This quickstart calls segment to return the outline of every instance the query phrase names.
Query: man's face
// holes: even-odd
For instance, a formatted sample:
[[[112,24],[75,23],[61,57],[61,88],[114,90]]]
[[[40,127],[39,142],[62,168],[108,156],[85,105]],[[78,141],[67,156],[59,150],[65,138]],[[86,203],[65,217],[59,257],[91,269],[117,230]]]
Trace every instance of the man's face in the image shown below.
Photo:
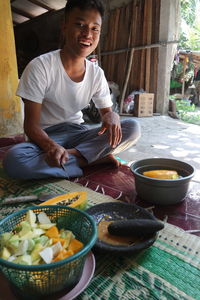
[[[101,15],[98,11],[93,9],[89,10],[81,10],[78,8],[74,8],[67,16],[64,28],[65,48],[69,54],[70,54],[74,57],[87,57],[91,53],[92,53],[97,46],[99,41],[102,21]]]

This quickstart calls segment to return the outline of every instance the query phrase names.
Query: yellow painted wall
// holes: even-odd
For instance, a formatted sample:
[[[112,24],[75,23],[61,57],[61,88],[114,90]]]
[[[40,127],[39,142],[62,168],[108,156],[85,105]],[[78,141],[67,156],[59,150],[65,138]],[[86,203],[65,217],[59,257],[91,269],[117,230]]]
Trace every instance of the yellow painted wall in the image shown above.
[[[0,137],[9,136],[23,132],[22,127],[22,118],[21,111],[20,98],[15,96],[16,91],[18,83],[18,77],[16,56],[14,35],[13,28],[11,12],[10,4],[10,0],[0,0]]]

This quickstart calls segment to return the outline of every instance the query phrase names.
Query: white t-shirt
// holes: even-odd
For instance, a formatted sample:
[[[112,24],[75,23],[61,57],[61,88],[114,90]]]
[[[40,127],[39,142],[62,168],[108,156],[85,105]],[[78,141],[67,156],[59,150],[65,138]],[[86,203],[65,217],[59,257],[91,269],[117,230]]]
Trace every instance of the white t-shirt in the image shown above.
[[[75,82],[70,79],[65,70],[60,57],[60,49],[40,56],[32,60],[25,69],[21,77],[17,91],[17,95],[25,99],[42,104],[40,123],[41,128],[44,128],[64,122],[70,122],[78,124],[83,122],[82,114],[81,110],[87,106],[92,98],[97,108],[104,108],[112,106],[112,102],[107,81],[106,81],[104,73],[102,69],[86,59],[86,69],[84,79],[80,82]]]

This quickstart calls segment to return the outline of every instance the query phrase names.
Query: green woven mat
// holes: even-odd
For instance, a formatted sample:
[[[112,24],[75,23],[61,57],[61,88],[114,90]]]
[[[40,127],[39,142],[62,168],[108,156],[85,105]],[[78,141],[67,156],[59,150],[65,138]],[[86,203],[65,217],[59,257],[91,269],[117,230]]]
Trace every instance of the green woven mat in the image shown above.
[[[196,236],[186,233],[179,228],[169,224],[166,224],[164,229],[160,233],[157,240],[154,245],[142,252],[136,256],[114,256],[110,254],[96,255],[96,268],[95,275],[88,287],[76,300],[108,300],[157,299],[159,300],[200,299],[200,238]],[[117,201],[112,198],[93,191],[78,184],[65,180],[50,180],[26,181],[11,180],[5,177],[2,172],[0,175],[0,199],[10,196],[27,195],[34,194],[39,195],[49,193],[61,193],[83,191],[87,191],[88,195],[89,206],[108,201]],[[0,205],[0,218],[1,218],[15,211],[32,204],[33,203],[7,206]]]
[[[26,207],[36,204],[36,202],[20,203],[9,205],[2,205],[3,200],[7,197],[13,197],[29,195],[35,195],[39,196],[49,194],[58,194],[74,192],[85,191],[87,192],[88,204],[90,206],[97,203],[108,201],[116,201],[109,196],[105,196],[102,201],[102,194],[93,191],[76,183],[65,180],[56,179],[42,180],[36,180],[24,181],[14,180],[6,177],[3,172],[0,168],[0,219],[14,212]]]
[[[142,252],[136,256],[122,256],[114,257],[110,254],[104,255],[96,255],[96,261],[97,265],[95,275],[89,286],[76,300],[108,300],[149,299],[165,300],[192,299],[200,299],[200,238],[186,233],[182,230],[167,223],[164,229],[160,234],[154,245]]]

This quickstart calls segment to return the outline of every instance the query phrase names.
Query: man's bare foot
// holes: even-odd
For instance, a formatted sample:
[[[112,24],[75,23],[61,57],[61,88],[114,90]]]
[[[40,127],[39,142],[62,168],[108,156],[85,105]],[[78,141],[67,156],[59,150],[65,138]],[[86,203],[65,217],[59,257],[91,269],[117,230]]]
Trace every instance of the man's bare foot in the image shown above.
[[[112,154],[108,154],[108,155],[90,164],[91,165],[102,164],[107,163],[111,163],[116,167],[117,167],[121,166],[121,162],[118,161]],[[81,154],[77,149],[73,148],[71,149],[67,149],[68,153],[74,155],[78,158],[80,167],[84,167],[88,165],[87,161]]]
[[[102,164],[106,163],[110,163],[114,164],[115,167],[117,167],[121,166],[121,162],[117,160],[114,156],[115,155],[109,154],[108,155],[90,164],[91,165]]]
[[[67,151],[68,153],[76,156],[77,157],[82,158],[83,157],[80,152],[76,149],[74,148],[70,148],[72,149],[67,149]]]
[[[77,149],[73,148],[71,149],[67,149],[68,153],[73,155],[77,157],[78,159],[79,165],[80,167],[84,167],[88,165],[88,162],[87,161],[81,154]]]

